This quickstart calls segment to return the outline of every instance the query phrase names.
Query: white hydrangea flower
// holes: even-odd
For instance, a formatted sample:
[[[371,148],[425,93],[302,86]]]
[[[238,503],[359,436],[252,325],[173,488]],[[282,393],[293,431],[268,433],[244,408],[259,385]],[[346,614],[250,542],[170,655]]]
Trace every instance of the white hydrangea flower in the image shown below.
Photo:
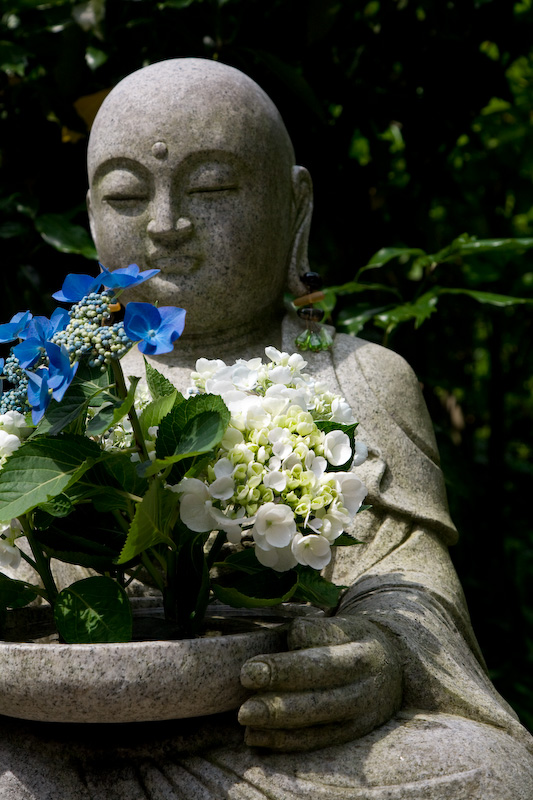
[[[291,546],[292,551],[299,564],[310,566],[315,569],[320,570],[329,564],[331,557],[330,543],[323,536],[315,534],[309,534],[305,536],[298,532],[294,537]]]
[[[19,412],[14,410],[10,410],[0,416],[0,428],[7,433],[15,435],[20,439],[24,439],[32,432],[33,428],[27,425],[26,422],[25,416]]]
[[[356,467],[360,465],[365,462],[368,456],[368,448],[363,442],[357,441],[355,443],[355,455],[354,459],[352,463],[352,467]]]
[[[337,472],[335,476],[339,489],[342,494],[343,504],[348,511],[354,517],[363,502],[368,492],[367,488],[363,482],[352,472],[345,473]]]
[[[238,544],[244,534],[252,536],[258,562],[281,572],[292,568],[298,563],[321,570],[331,559],[330,547],[351,522],[366,495],[366,488],[353,473],[328,472],[331,466],[337,467],[350,461],[355,452],[355,464],[363,463],[367,448],[358,442],[354,449],[345,431],[335,429],[326,434],[319,429],[316,420],[330,420],[341,425],[354,423],[353,414],[345,399],[330,391],[324,383],[305,373],[306,362],[299,353],[289,354],[269,346],[264,350],[270,362],[264,364],[259,358],[238,360],[230,366],[221,361],[199,360],[192,376],[198,392],[210,392],[220,395],[230,411],[231,420],[212,463],[196,479],[185,479],[172,489],[181,493],[180,517],[193,531],[206,532],[212,529],[224,531],[231,543]]]
[[[295,567],[298,562],[292,551],[291,546],[289,545],[283,548],[273,548],[268,550],[264,550],[258,547],[255,551],[258,561],[263,565],[271,568],[279,572],[285,572]]]
[[[179,509],[180,517],[182,521],[191,531],[198,532],[210,532],[213,528],[213,518],[211,514],[212,500],[208,488],[201,480],[194,478],[184,478],[179,484],[169,487],[172,491],[182,493]]]
[[[16,569],[20,565],[21,557],[21,552],[18,547],[9,544],[4,540],[0,540],[0,566],[5,567],[9,567]]]
[[[289,545],[296,531],[296,524],[293,510],[287,505],[279,503],[269,502],[259,508],[257,512],[255,523],[252,530],[252,534],[255,542],[262,550],[267,550],[273,547],[280,548]]]
[[[340,430],[333,430],[326,434],[324,441],[324,454],[328,462],[334,466],[340,466],[346,463],[352,457],[352,450],[349,438],[347,434]]]
[[[0,429],[0,465],[4,464],[6,460],[12,453],[16,451],[21,444],[21,440],[17,435],[10,433],[3,429]]]
[[[331,420],[343,424],[353,424],[355,421],[351,407],[349,405],[343,397],[335,397],[331,402]]]
[[[11,567],[15,569],[19,566],[21,559],[21,553],[18,547],[14,544],[15,540],[23,535],[23,529],[19,520],[14,518],[7,522],[0,522],[0,566],[7,567]]]

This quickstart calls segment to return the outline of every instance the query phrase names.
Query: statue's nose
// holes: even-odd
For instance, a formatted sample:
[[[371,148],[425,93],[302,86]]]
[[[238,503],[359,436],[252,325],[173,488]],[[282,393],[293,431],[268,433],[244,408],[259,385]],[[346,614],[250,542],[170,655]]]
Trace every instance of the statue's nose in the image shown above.
[[[150,220],[147,226],[147,231],[151,236],[158,237],[173,237],[186,238],[192,231],[193,227],[191,219],[181,216],[175,221],[171,214],[159,214],[154,219]]]

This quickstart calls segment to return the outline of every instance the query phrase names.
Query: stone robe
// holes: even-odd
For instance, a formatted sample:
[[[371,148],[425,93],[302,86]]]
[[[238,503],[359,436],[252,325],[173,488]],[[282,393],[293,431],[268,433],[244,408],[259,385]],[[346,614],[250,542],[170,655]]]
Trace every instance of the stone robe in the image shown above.
[[[366,482],[373,507],[356,518],[354,530],[364,544],[338,550],[328,576],[351,587],[344,598],[340,613],[363,615],[395,638],[403,669],[403,703],[400,711],[385,724],[348,744],[335,744],[335,725],[329,725],[331,746],[309,753],[275,753],[246,746],[234,712],[202,719],[123,725],[74,725],[27,722],[3,718],[0,723],[0,795],[3,800],[123,800],[293,800],[297,798],[357,800],[528,800],[533,797],[533,740],[492,686],[471,627],[463,594],[446,549],[457,535],[449,515],[432,427],[414,374],[401,357],[374,344],[339,335],[331,353],[310,354],[308,370],[320,374],[332,390],[346,396],[360,425],[358,435],[369,447],[370,457],[356,472]],[[284,321],[283,350],[294,351],[295,322]]]

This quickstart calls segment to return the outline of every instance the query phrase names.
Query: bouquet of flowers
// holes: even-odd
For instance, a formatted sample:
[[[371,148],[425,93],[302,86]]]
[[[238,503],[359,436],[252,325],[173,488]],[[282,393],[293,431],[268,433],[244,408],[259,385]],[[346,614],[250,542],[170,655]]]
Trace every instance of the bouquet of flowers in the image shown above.
[[[345,530],[362,506],[367,489],[351,469],[366,458],[366,448],[355,440],[356,423],[348,404],[306,373],[303,356],[266,348],[267,363],[257,358],[227,366],[222,360],[198,360],[187,398],[146,361],[146,387],[137,376],[125,380],[119,359],[136,343],[146,355],[170,352],[184,329],[185,310],[142,303],[127,303],[122,321],[115,321],[121,291],[149,279],[157,270],[142,271],[134,265],[111,272],[103,268],[99,276],[69,275],[55,299],[73,304],[69,312],[58,308],[49,320],[23,311],[0,327],[0,342],[16,342],[2,366],[2,377],[7,384],[0,398],[0,563],[10,574],[0,573],[0,610],[23,607],[40,597],[51,605],[60,637],[67,642],[129,641],[133,629],[127,587],[137,577],[161,590],[165,615],[183,635],[196,635],[213,597],[234,606],[272,606],[292,598],[328,607],[337,605],[341,590],[319,575],[331,558],[331,547],[358,544]],[[92,575],[58,591],[52,571],[52,558],[91,569]],[[17,579],[15,571],[23,558],[36,572],[36,582]]]

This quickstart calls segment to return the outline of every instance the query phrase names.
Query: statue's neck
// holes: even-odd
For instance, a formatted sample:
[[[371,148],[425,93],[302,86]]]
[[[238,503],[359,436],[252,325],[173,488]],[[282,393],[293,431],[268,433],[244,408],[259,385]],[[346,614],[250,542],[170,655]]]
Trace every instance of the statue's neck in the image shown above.
[[[184,391],[189,384],[189,375],[199,358],[222,359],[229,365],[239,358],[248,359],[259,356],[264,357],[265,346],[272,345],[279,349],[281,345],[281,331],[282,313],[274,315],[266,314],[251,325],[244,326],[236,324],[221,331],[198,334],[184,333],[180,339],[175,343],[174,350],[170,353],[158,356],[151,356],[147,359],[153,366],[171,380],[178,389]],[[125,375],[144,375],[144,367],[142,357],[136,346],[121,360]],[[228,311],[228,320],[233,315]]]

